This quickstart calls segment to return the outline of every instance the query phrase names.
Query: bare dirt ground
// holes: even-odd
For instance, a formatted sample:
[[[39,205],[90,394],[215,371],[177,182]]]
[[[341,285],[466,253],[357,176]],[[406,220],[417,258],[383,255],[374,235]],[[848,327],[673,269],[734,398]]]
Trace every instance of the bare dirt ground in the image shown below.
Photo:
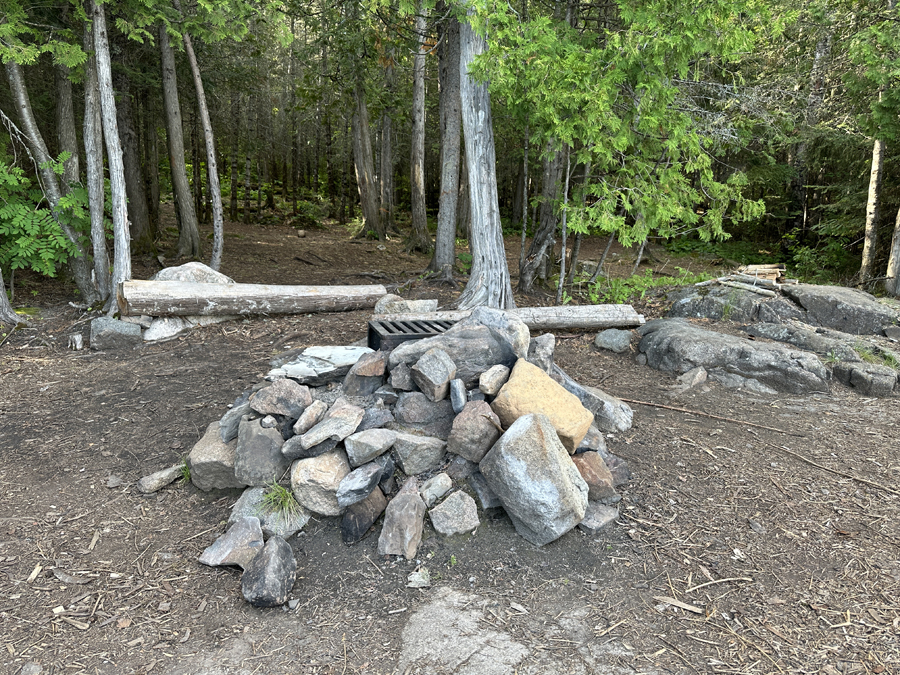
[[[13,333],[0,349],[0,673],[19,673],[26,664],[40,664],[44,673],[598,673],[900,673],[900,468],[897,399],[865,399],[836,383],[828,396],[763,398],[712,385],[675,396],[672,377],[635,364],[634,355],[598,352],[588,334],[559,335],[557,362],[575,378],[622,398],[705,412],[741,423],[636,403],[634,428],[608,439],[610,450],[629,460],[635,479],[622,489],[621,518],[596,539],[575,531],[540,549],[519,538],[505,516],[485,517],[475,535],[455,542],[428,533],[414,562],[377,556],[377,529],[354,547],[342,545],[336,519],[317,518],[292,543],[299,563],[295,609],[254,610],[241,599],[239,571],[204,567],[195,560],[221,532],[238,492],[206,493],[178,484],[146,497],[136,491],[136,479],[179,461],[240,392],[260,379],[271,356],[289,347],[348,344],[364,337],[368,312],[263,318],[206,327],[169,342],[116,353],[67,351],[68,335],[86,331],[91,316],[69,305],[72,287],[20,275],[17,296],[39,305],[32,328]],[[454,291],[418,280],[427,258],[404,253],[401,242],[352,241],[345,230],[312,231],[301,240],[290,227],[228,224],[224,272],[242,283],[384,283],[411,297],[452,298]],[[432,610],[454,622],[445,605],[432,604],[452,591],[473,611],[474,625],[443,636],[453,642],[486,640],[499,656],[485,661],[416,660],[410,649]],[[434,587],[407,589],[407,576],[421,564],[431,569]],[[150,256],[136,261],[135,276],[144,279],[159,268]],[[651,318],[664,308],[658,298],[638,307]],[[501,656],[513,644],[519,659],[507,668]],[[595,255],[604,242],[592,242],[583,256]],[[633,260],[627,251],[618,251],[624,270]],[[547,299],[521,298],[519,304],[547,304]],[[519,249],[510,241],[512,269]],[[111,475],[125,483],[107,488]]]

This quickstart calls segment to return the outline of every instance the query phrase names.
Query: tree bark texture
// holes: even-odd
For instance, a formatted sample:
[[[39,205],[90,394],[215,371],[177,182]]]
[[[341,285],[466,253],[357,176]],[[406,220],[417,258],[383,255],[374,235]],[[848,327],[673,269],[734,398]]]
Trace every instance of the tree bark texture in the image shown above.
[[[411,217],[412,233],[406,247],[408,251],[418,250],[427,252],[431,250],[431,243],[427,228],[427,222],[425,188],[425,62],[427,50],[425,42],[427,8],[423,0],[419,5],[415,21],[415,29],[418,45],[413,67],[413,89],[411,119],[410,188],[411,194]]]
[[[518,291],[525,293],[532,293],[534,281],[544,260],[555,243],[555,235],[558,222],[555,207],[560,182],[562,177],[563,151],[551,151],[544,157],[543,168],[543,180],[540,209],[540,221],[519,274]]]
[[[80,244],[77,233],[64,222],[59,219],[59,202],[62,196],[57,176],[50,165],[52,159],[49,154],[46,144],[34,117],[21,66],[13,60],[8,60],[5,67],[22,128],[28,143],[30,152],[39,165],[38,169],[44,194],[49,204],[52,215],[66,237],[75,246],[76,254],[67,261],[83,300],[90,305],[98,299],[98,294],[91,281],[89,262]]]
[[[428,269],[447,279],[451,279],[455,256],[456,227],[460,177],[459,173],[461,132],[459,46],[459,23],[454,17],[449,17],[442,22],[442,34],[439,46],[439,79],[440,83],[439,106],[441,137],[441,180],[437,228],[434,255]]]
[[[893,233],[892,242],[886,273],[885,288],[886,292],[895,296],[900,296],[900,210],[898,210]]]
[[[7,296],[2,274],[2,269],[0,269],[0,326],[8,325],[14,328],[22,321],[13,309]]]
[[[68,192],[70,186],[80,182],[80,165],[75,123],[72,89],[72,83],[69,77],[69,68],[60,64],[55,64],[54,68],[56,96],[56,109],[57,135],[60,152],[69,152],[69,158],[63,163],[62,186],[63,192]]]
[[[224,243],[224,229],[223,222],[224,218],[213,132],[199,67],[193,47],[190,35],[186,31],[182,35],[186,53],[193,77],[197,96],[201,122],[203,128],[206,151],[208,176],[208,190],[211,198],[213,229],[213,248],[209,266],[216,271],[220,268],[222,259]],[[172,0],[177,11],[182,14],[180,0]]]
[[[873,150],[866,213],[864,243],[859,279],[860,283],[865,283],[873,273],[875,253],[877,241],[877,232],[879,209],[879,201],[884,163],[885,143],[882,139],[876,139],[873,144]]]
[[[515,307],[503,242],[497,191],[495,148],[488,85],[484,82],[476,82],[469,74],[468,70],[475,57],[485,52],[487,47],[486,40],[475,33],[468,21],[460,24],[460,55],[461,107],[470,190],[471,212],[471,225],[470,246],[473,258],[468,282],[458,301],[459,309],[469,309],[482,305],[504,309]]]
[[[150,108],[147,104],[147,97],[144,95],[141,107],[142,113],[143,139],[145,163],[144,168],[145,185],[149,212],[151,236],[156,239],[159,233],[160,194],[159,171],[159,146],[155,123],[155,116],[151,115]]]
[[[113,272],[111,281],[112,289],[132,277],[131,263],[130,236],[127,212],[127,202],[122,151],[117,123],[116,109],[113,90],[107,30],[103,6],[91,0],[94,28],[93,32],[104,139],[106,147],[109,167],[114,240]],[[112,309],[110,302],[107,309]]]
[[[562,238],[561,245],[560,268],[556,300],[557,305],[562,304],[562,297],[566,274],[567,234],[568,199],[571,173],[571,149],[567,147],[566,152],[566,167],[561,224],[561,230]]]
[[[114,76],[114,85],[117,93],[116,114],[120,140],[122,146],[125,188],[128,201],[127,206],[131,237],[134,247],[141,252],[149,251],[152,247],[152,243],[149,210],[141,165],[141,156],[134,119],[130,85],[126,75],[118,70]]]
[[[385,233],[380,221],[376,190],[377,186],[374,175],[374,164],[364,83],[361,72],[357,78],[354,94],[356,104],[352,118],[352,138],[354,162],[358,189],[364,223],[364,231],[374,231],[380,239],[384,239]]]
[[[91,224],[91,236],[93,251],[93,264],[94,281],[101,302],[105,302],[112,292],[110,280],[109,258],[106,245],[105,210],[104,157],[100,98],[93,44],[93,32],[91,22],[85,22],[84,45],[88,58],[85,65],[84,88],[85,106],[83,134],[89,209]]]
[[[232,98],[232,119],[233,133],[231,143],[230,172],[230,208],[229,212],[231,221],[236,221],[238,212],[238,184],[237,161],[240,136],[240,114],[239,110],[240,104],[240,99],[237,95]],[[293,212],[296,212],[296,204]]]
[[[393,143],[393,107],[387,104],[382,113],[381,128],[380,175],[380,208],[379,219],[380,229],[378,235],[380,239],[390,230],[394,228],[394,166]],[[394,50],[390,49],[385,56],[387,62],[384,68],[384,78],[388,101],[392,97],[395,89],[396,81],[394,66]]]
[[[642,325],[645,321],[643,315],[638,314],[630,304],[599,304],[597,305],[577,305],[546,307],[522,307],[505,310],[510,314],[517,316],[533,331],[542,330],[576,329],[593,330],[614,327],[626,327]],[[444,311],[414,314],[396,314],[374,315],[372,320],[409,321],[458,321],[468,316],[472,311]]]
[[[174,54],[165,25],[159,27],[159,38],[161,60],[163,101],[174,199],[180,229],[177,251],[178,257],[198,258],[201,254],[199,227],[186,170],[182,115],[178,95]]]
[[[337,286],[310,286],[243,284],[213,284],[167,281],[141,281],[135,280],[121,284],[117,290],[118,303],[123,315],[140,315],[161,316],[289,314],[356,310],[372,308],[387,292],[383,285]]]

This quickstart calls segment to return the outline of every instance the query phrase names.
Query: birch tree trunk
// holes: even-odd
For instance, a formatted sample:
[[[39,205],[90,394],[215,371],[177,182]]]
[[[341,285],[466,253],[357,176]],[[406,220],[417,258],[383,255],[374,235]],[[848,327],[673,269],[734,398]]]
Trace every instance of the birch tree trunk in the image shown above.
[[[459,309],[467,309],[482,305],[503,309],[515,307],[503,242],[497,192],[495,151],[488,85],[484,82],[476,82],[468,73],[469,66],[478,55],[486,52],[487,44],[485,38],[477,35],[467,21],[460,24],[460,67],[461,111],[470,189],[472,223],[470,241],[473,259],[468,283],[458,301]]]
[[[410,166],[411,217],[412,233],[406,247],[407,251],[419,250],[426,252],[431,249],[431,242],[427,230],[427,221],[425,195],[424,157],[425,151],[425,62],[426,52],[425,39],[427,8],[423,0],[419,5],[415,21],[415,29],[418,45],[413,68],[412,124]]]
[[[209,266],[216,271],[220,268],[222,259],[224,240],[224,229],[223,222],[224,218],[213,133],[202,80],[197,60],[194,51],[190,35],[185,31],[182,37],[194,81],[205,142],[208,174],[208,189],[211,199],[213,227],[213,248]],[[182,15],[180,0],[173,0],[173,6]]]
[[[178,95],[174,54],[165,25],[159,27],[159,40],[161,60],[163,104],[165,111],[165,120],[174,199],[180,229],[177,250],[178,257],[198,258],[201,254],[199,227],[186,170],[182,115]]]
[[[459,183],[461,117],[460,106],[459,33],[459,22],[450,16],[442,22],[442,34],[439,46],[439,75],[440,87],[439,108],[441,135],[441,181],[437,229],[434,255],[428,269],[446,280],[451,280],[455,255],[456,224]]]
[[[104,303],[111,294],[110,277],[110,264],[106,245],[105,212],[104,207],[105,197],[102,122],[99,97],[100,97],[93,46],[93,32],[91,22],[85,22],[84,45],[88,58],[85,65],[84,87],[85,107],[83,133],[85,152],[86,173],[94,264],[93,268],[95,285],[100,296],[100,301]]]
[[[889,256],[885,284],[884,286],[887,293],[896,296],[900,296],[900,210],[898,210],[892,240],[892,244]]]
[[[877,230],[879,210],[879,196],[881,188],[885,148],[885,142],[881,139],[876,139],[873,144],[873,150],[866,213],[864,244],[859,278],[860,284],[864,284],[872,275],[874,264],[875,250],[877,242]]]
[[[562,304],[563,287],[565,282],[566,274],[567,236],[567,225],[568,199],[571,171],[571,159],[570,155],[571,149],[567,147],[566,152],[566,169],[564,185],[563,206],[561,223],[562,237],[562,248],[559,277],[556,300],[557,305]]]
[[[127,213],[127,203],[122,152],[118,130],[111,72],[108,38],[103,6],[91,0],[91,9],[94,26],[93,32],[103,131],[109,166],[114,239],[114,256],[111,289],[117,288],[118,284],[132,278],[131,264],[130,237]],[[115,309],[114,296],[112,292],[107,300],[106,309],[111,312]]]
[[[52,215],[68,240],[75,246],[76,254],[67,261],[84,303],[93,304],[99,297],[91,281],[89,262],[79,241],[78,234],[58,217],[59,202],[62,196],[58,179],[51,166],[52,159],[34,116],[21,67],[17,62],[10,60],[4,64],[24,134],[27,140],[31,154],[37,162],[44,194],[49,204]]]

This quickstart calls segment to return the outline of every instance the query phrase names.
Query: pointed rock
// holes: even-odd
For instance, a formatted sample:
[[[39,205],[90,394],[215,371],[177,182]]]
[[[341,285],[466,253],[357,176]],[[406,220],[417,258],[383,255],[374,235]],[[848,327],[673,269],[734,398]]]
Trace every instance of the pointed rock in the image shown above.
[[[593,451],[590,451],[575,455],[571,458],[588,486],[588,500],[593,501],[605,502],[617,496],[613,476],[600,455]]]
[[[411,369],[411,375],[413,380],[425,396],[431,401],[439,401],[445,399],[449,392],[449,382],[456,377],[456,365],[446,352],[438,348],[434,348],[425,352]]]
[[[235,462],[235,475],[238,481],[248,486],[263,486],[281,478],[290,466],[290,461],[282,455],[281,449],[284,442],[281,432],[275,428],[263,429],[259,420],[250,420],[245,418],[240,423]]]
[[[365,499],[376,487],[382,476],[382,467],[374,462],[370,462],[352,471],[343,478],[337,489],[336,496],[339,507],[343,509]]]
[[[349,435],[344,441],[350,467],[358,467],[371,461],[388,450],[396,440],[397,433],[387,429],[370,429]]]
[[[416,479],[411,476],[397,495],[389,502],[385,511],[385,520],[378,543],[378,555],[403,555],[408,560],[414,558],[422,537],[425,511],[425,505],[418,493]]]
[[[343,391],[346,396],[367,396],[372,394],[384,384],[384,378],[386,362],[386,356],[382,351],[365,354],[352,366],[344,379]]]
[[[328,410],[328,405],[324,402],[320,400],[316,400],[308,407],[303,412],[293,427],[294,434],[301,435],[308,431],[323,419]]]
[[[221,536],[199,556],[199,563],[211,566],[234,565],[246,569],[249,563],[263,549],[263,535],[258,517],[246,517],[238,520]]]
[[[279,536],[272,536],[261,551],[246,567],[241,579],[242,594],[246,601],[256,607],[274,607],[284,604],[287,600],[296,578],[297,566],[293,552],[289,544]]]
[[[182,465],[179,464],[153,473],[140,479],[137,484],[138,489],[143,493],[148,494],[155,492],[172,483],[183,475]]]
[[[551,333],[546,333],[542,335],[532,339],[530,343],[527,360],[548,374],[551,372],[554,363],[553,360],[556,343],[555,335]]]

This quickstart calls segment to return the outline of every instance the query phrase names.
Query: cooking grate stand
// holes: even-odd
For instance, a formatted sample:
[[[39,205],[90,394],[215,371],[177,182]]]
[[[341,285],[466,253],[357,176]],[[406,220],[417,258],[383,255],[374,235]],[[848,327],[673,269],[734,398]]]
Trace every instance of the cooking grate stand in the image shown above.
[[[371,349],[389,352],[404,342],[440,335],[453,325],[455,321],[439,320],[405,320],[401,321],[381,320],[368,321],[368,345]]]

